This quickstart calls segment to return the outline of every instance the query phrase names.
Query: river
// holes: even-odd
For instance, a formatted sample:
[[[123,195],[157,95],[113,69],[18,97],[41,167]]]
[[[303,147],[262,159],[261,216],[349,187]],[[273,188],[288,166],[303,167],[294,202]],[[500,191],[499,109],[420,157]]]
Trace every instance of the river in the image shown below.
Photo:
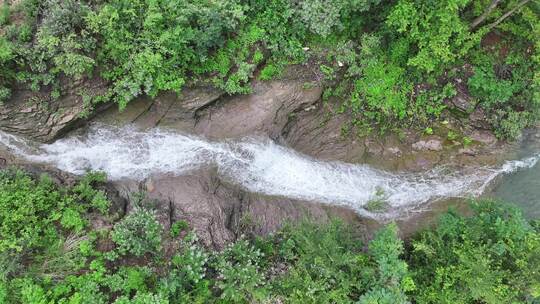
[[[540,170],[538,163],[540,155],[524,151],[519,159],[506,161],[498,166],[461,168],[439,167],[422,173],[390,172],[376,169],[367,165],[320,161],[276,144],[267,138],[248,137],[237,140],[211,141],[204,138],[158,129],[141,131],[132,126],[115,127],[101,124],[93,124],[84,132],[76,133],[50,144],[36,144],[6,133],[0,133],[0,142],[6,149],[30,162],[45,163],[75,174],[81,174],[89,170],[105,171],[111,180],[131,179],[140,180],[159,174],[181,175],[202,167],[214,167],[225,180],[252,192],[349,207],[362,215],[378,219],[389,219],[399,217],[411,211],[417,211],[427,207],[426,203],[454,197],[475,197],[483,194],[488,187],[502,176],[503,182],[491,193],[498,197],[517,202],[529,212],[538,212]],[[382,210],[372,210],[373,202],[381,202]]]

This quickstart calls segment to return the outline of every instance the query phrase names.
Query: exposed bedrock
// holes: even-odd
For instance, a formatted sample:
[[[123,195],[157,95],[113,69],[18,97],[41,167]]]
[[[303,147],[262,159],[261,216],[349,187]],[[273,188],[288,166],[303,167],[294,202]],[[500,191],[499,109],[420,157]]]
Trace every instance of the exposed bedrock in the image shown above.
[[[19,135],[41,142],[50,142],[62,136],[69,131],[81,126],[96,114],[111,106],[110,104],[102,104],[97,106],[93,112],[89,112],[88,106],[83,103],[83,95],[104,93],[106,89],[106,84],[99,78],[90,79],[67,83],[62,84],[63,95],[56,99],[52,98],[50,94],[45,92],[36,92],[26,89],[20,89],[14,90],[12,98],[7,102],[0,104],[0,130]]]
[[[465,148],[449,140],[441,134],[423,135],[405,130],[401,138],[395,135],[360,137],[351,132],[345,134],[341,131],[346,121],[346,115],[334,113],[331,106],[321,102],[322,88],[318,86],[306,86],[304,80],[292,80],[253,83],[253,93],[239,96],[228,96],[217,90],[207,87],[187,88],[179,95],[167,92],[154,99],[142,98],[132,101],[124,111],[120,112],[113,106],[96,115],[93,121],[118,125],[133,124],[145,130],[156,127],[171,129],[179,132],[200,135],[215,140],[257,135],[267,136],[279,143],[318,159],[370,164],[384,169],[418,171],[428,169],[440,164],[488,164],[496,162],[501,156],[506,146],[495,140],[488,130],[463,129],[463,134],[470,134],[473,143]],[[142,182],[128,181],[110,183],[123,199],[115,199],[117,204],[127,204],[116,207],[129,212],[132,207],[127,201],[134,201],[133,194],[141,191],[146,192],[147,203],[157,206],[159,218],[167,229],[176,220],[187,220],[206,245],[219,248],[244,233],[265,234],[275,231],[286,222],[297,222],[306,217],[322,222],[334,217],[339,217],[365,230],[374,223],[360,217],[351,210],[341,207],[261,195],[247,192],[222,180],[212,167],[195,171],[183,176],[155,176]],[[81,98],[69,95],[51,103],[46,108],[39,105],[26,106],[21,96],[11,104],[0,107],[0,128],[4,130],[42,141],[51,141],[85,121],[79,115],[83,111]],[[448,125],[458,127],[458,122],[450,120]],[[8,163],[16,161],[6,156]]]

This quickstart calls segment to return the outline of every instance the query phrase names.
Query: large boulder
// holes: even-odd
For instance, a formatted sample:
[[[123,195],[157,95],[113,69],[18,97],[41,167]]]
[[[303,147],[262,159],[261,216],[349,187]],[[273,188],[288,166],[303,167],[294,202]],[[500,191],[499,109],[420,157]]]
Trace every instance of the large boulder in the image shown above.
[[[114,183],[115,188],[119,189],[121,194],[130,202],[139,201],[133,196],[142,191],[147,194],[142,202],[158,209],[158,219],[167,230],[175,221],[186,220],[206,246],[219,249],[244,234],[264,235],[276,231],[285,224],[291,222],[295,223],[303,219],[309,219],[322,222],[338,217],[352,223],[360,225],[361,220],[356,213],[345,208],[293,200],[281,197],[266,196],[247,192],[222,180],[213,169],[209,168],[195,171],[182,176],[155,176],[142,182],[124,181]],[[127,213],[133,209],[133,203],[127,207]]]

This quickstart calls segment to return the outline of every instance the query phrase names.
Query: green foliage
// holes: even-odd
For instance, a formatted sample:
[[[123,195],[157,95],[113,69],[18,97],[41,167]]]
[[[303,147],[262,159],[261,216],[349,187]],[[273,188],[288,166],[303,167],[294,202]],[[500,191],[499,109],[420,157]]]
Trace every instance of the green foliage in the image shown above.
[[[21,3],[16,7],[18,17],[23,16],[25,22],[11,25],[5,27],[5,36],[13,46],[11,49],[12,57],[0,63],[3,67],[0,72],[0,78],[7,79],[4,81],[0,80],[0,85],[7,85],[11,86],[15,83],[24,84],[34,91],[38,91],[46,87],[48,92],[54,97],[59,95],[59,76],[64,75],[75,78],[80,78],[91,73],[95,65],[95,61],[90,55],[95,47],[95,38],[91,37],[85,27],[85,19],[90,9],[88,5],[80,1],[71,0],[67,1],[50,0],[41,2],[27,0]],[[2,95],[7,96],[3,91]]]
[[[377,188],[376,191],[370,200],[366,203],[365,208],[367,211],[374,212],[380,212],[386,210],[389,206],[386,200],[386,195],[384,189],[380,188]]]
[[[6,298],[8,303],[41,303],[46,297],[44,291],[51,282],[65,279],[76,274],[86,266],[89,245],[92,240],[83,232],[87,227],[87,213],[92,209],[91,204],[92,195],[79,196],[78,185],[74,188],[60,188],[47,176],[43,175],[37,180],[17,170],[2,170],[0,174],[0,243],[0,281],[2,297]]]
[[[458,94],[455,88],[451,83],[448,83],[442,87],[438,86],[425,90],[420,90],[415,97],[414,105],[409,109],[408,114],[418,120],[418,123],[422,123],[427,124],[434,119],[438,119],[447,107],[444,101]]]
[[[0,5],[0,26],[3,26],[8,24],[10,20],[10,15],[11,13],[9,5],[5,3],[4,3]]]
[[[409,276],[406,262],[399,258],[403,253],[403,243],[397,236],[397,226],[394,224],[388,226],[377,233],[374,239],[369,245],[369,251],[377,265],[377,269],[374,282],[367,293],[360,297],[359,303],[409,303],[405,292],[414,290],[415,286],[411,277]]]
[[[43,176],[37,182],[20,172],[3,171],[0,177],[0,219],[0,253],[17,252],[34,249],[54,240],[58,236],[54,223],[61,219],[63,214],[73,202],[71,197],[56,190],[55,186],[48,177]]]
[[[404,245],[398,236],[397,226],[393,223],[378,231],[365,250],[353,229],[337,221],[324,224],[305,223],[286,227],[274,235],[252,239],[241,239],[227,246],[220,252],[206,250],[191,231],[182,236],[175,232],[174,246],[165,250],[161,245],[162,229],[152,212],[139,207],[116,223],[111,230],[89,231],[87,226],[78,226],[78,219],[84,219],[94,208],[90,201],[100,191],[92,188],[104,180],[104,176],[96,173],[89,174],[74,188],[60,188],[45,177],[35,180],[18,171],[3,171],[0,180],[0,207],[2,219],[0,263],[0,300],[5,303],[265,303],[278,301],[284,303],[534,303],[540,296],[540,230],[526,221],[515,209],[490,201],[473,203],[474,215],[465,218],[452,212],[443,216],[435,228],[421,232]],[[118,246],[110,250],[96,245],[107,243],[109,237]],[[185,222],[177,222],[172,231],[185,230]],[[114,263],[104,260],[109,254],[118,258]],[[141,258],[148,253],[153,253],[153,259]],[[79,213],[73,212],[79,205],[85,206]],[[175,248],[170,256],[166,256],[171,248]],[[8,214],[18,221],[11,220]]]
[[[57,37],[71,34],[84,24],[84,19],[90,11],[90,7],[84,2],[77,0],[46,0],[40,5],[42,9],[41,14],[43,19],[40,30],[47,32],[49,34]]]
[[[106,174],[99,172],[88,172],[81,180],[78,185],[73,188],[73,192],[77,195],[79,199],[84,200],[90,202],[91,206],[99,211],[105,216],[108,212],[109,207],[110,209],[110,204],[104,191],[102,190],[97,190],[95,187],[102,183],[106,182]]]
[[[36,181],[21,171],[0,171],[0,215],[0,253],[11,252],[23,252],[40,248],[56,241],[59,236],[56,224],[60,224],[65,228],[80,231],[86,227],[85,213],[95,204],[96,196],[101,200],[106,200],[104,193],[96,190],[88,191],[88,183],[95,178],[93,174],[87,175],[80,184],[69,190],[59,189],[48,176],[44,175]]]
[[[362,252],[360,242],[355,239],[350,229],[337,221],[327,225],[317,226],[310,224],[304,224],[294,228],[283,231],[280,239],[279,254],[291,267],[283,278],[279,279],[275,285],[280,295],[291,303],[408,303],[404,292],[414,290],[414,284],[408,274],[407,265],[400,257],[403,252],[403,244],[397,237],[397,227],[392,225],[380,231],[370,243],[368,255]]]
[[[418,303],[530,303],[534,297],[538,297],[537,291],[540,286],[540,258],[538,254],[540,246],[540,234],[522,216],[516,209],[501,205],[491,201],[484,201],[472,205],[475,215],[469,218],[450,213],[441,218],[439,225],[435,230],[422,232],[413,242],[413,247],[409,255],[410,264],[414,270],[414,279],[418,287],[415,297]]]
[[[220,254],[216,256],[212,266],[216,269],[218,275],[216,285],[219,289],[221,293],[220,298],[224,303],[249,303],[262,300],[266,293],[264,287],[264,277],[261,271],[260,266],[263,255],[259,250],[255,248],[245,240],[240,240],[224,249]]]
[[[114,226],[111,237],[117,246],[116,250],[120,255],[131,254],[137,256],[141,256],[147,253],[153,254],[157,252],[161,249],[161,243],[162,227],[155,217],[155,212],[140,207],[139,206]]]
[[[465,136],[464,138],[463,136],[462,142],[464,147],[466,148],[472,143],[472,139],[469,137]]]
[[[273,79],[279,75],[280,75],[282,69],[281,69],[277,66],[274,64],[268,64],[261,70],[259,78],[262,80],[269,80]]]
[[[410,126],[425,128],[442,116],[447,107],[446,100],[456,95],[457,91],[451,81],[453,77],[460,84],[463,79],[456,79],[457,68],[449,69],[466,61],[474,64],[474,73],[468,80],[470,93],[489,114],[489,120],[500,138],[516,138],[522,129],[538,119],[540,101],[533,95],[534,77],[531,73],[538,64],[526,59],[525,53],[531,53],[529,46],[535,39],[529,34],[539,22],[536,14],[526,8],[524,16],[513,18],[502,25],[523,29],[527,34],[519,34],[517,29],[497,47],[511,45],[508,57],[499,57],[487,47],[481,47],[480,40],[488,32],[483,26],[472,32],[469,25],[470,0],[452,0],[433,2],[403,0],[394,5],[389,5],[370,21],[386,20],[385,27],[352,36],[361,43],[357,46],[354,41],[339,38],[335,46],[328,46],[331,58],[344,72],[343,77],[335,81],[332,73],[335,89],[325,91],[334,93],[325,95],[347,100],[340,110],[352,114],[352,124],[368,131],[372,131],[374,123],[379,131]],[[485,2],[480,5],[476,3],[475,10],[481,7],[485,8],[489,3]],[[338,89],[349,93],[336,95]],[[505,3],[506,8],[514,5]]]
[[[114,304],[168,304],[169,302],[164,298],[160,295],[151,293],[138,293],[131,299],[128,298],[130,297],[124,296],[120,297],[115,300]]]
[[[180,233],[188,229],[188,225],[187,221],[183,220],[182,220],[174,222],[171,226],[170,229],[171,238],[172,237],[176,237],[180,236]]]
[[[210,281],[207,276],[208,265],[210,254],[198,244],[196,235],[192,234],[188,234],[182,243],[182,248],[172,259],[172,265],[171,269],[166,277],[160,279],[158,289],[161,294],[168,294],[170,302],[187,303],[204,303],[209,302],[212,297],[210,289]]]
[[[478,99],[479,105],[489,114],[489,120],[494,128],[496,135],[501,138],[514,139],[520,136],[522,129],[531,125],[538,117],[538,108],[533,91],[530,90],[534,82],[533,70],[536,64],[524,58],[518,49],[511,49],[505,58],[494,58],[483,52],[478,51],[473,53],[471,59],[474,64],[474,74],[468,80],[468,87],[471,95]]]
[[[400,0],[392,9],[387,20],[387,24],[406,39],[409,39],[409,44],[414,45],[418,51],[406,61],[408,65],[418,68],[420,71],[429,73],[439,71],[446,66],[453,63],[458,59],[463,57],[469,50],[478,43],[483,34],[481,31],[476,33],[469,31],[469,24],[461,18],[461,14],[471,0],[447,0],[431,2],[412,0]]]
[[[9,99],[11,95],[11,90],[9,87],[10,82],[12,81],[14,76],[12,71],[10,68],[10,62],[14,56],[13,45],[7,40],[4,37],[0,36],[0,104]]]
[[[474,75],[468,80],[468,86],[473,96],[482,98],[482,104],[488,108],[498,104],[504,104],[514,95],[516,88],[515,84],[508,80],[502,79],[497,79],[492,68],[488,68],[487,71],[477,67],[474,71]]]
[[[408,94],[412,89],[412,85],[403,76],[405,71],[400,67],[386,61],[384,54],[380,51],[381,47],[380,37],[369,35],[364,35],[361,40],[359,59],[355,58],[351,55],[345,57],[341,57],[349,66],[348,73],[354,80],[351,94],[348,106],[353,113],[368,121],[378,123],[382,129],[392,122],[403,120],[406,116],[406,111],[409,99]],[[360,63],[356,62],[360,59]]]
[[[105,68],[102,75],[114,84],[112,89],[121,108],[125,107],[130,100],[144,93],[154,97],[161,90],[170,90],[179,92],[186,81],[186,73],[194,66],[204,62],[212,48],[222,46],[225,40],[225,34],[237,28],[244,17],[244,7],[233,1],[205,2],[197,1],[158,1],[140,0],[136,1],[112,0],[88,17],[91,29],[102,37],[103,43],[98,56],[99,63]]]
[[[279,294],[288,297],[291,303],[328,303],[335,302],[344,303],[351,302],[350,295],[357,294],[364,288],[359,280],[366,277],[370,271],[367,267],[367,261],[362,257],[358,256],[360,243],[353,238],[349,230],[340,223],[334,221],[331,225],[319,226],[312,224],[305,224],[299,227],[286,229],[280,242],[279,254],[293,266],[278,284]]]
[[[311,32],[325,37],[337,31],[338,32],[343,30],[345,26],[354,19],[361,18],[360,14],[367,11],[372,7],[380,3],[380,0],[355,1],[356,0],[333,0],[329,1],[315,0],[300,0],[296,11],[303,23]],[[359,22],[358,20],[354,20],[355,22]]]
[[[500,138],[515,139],[520,137],[523,129],[530,126],[535,120],[535,118],[532,113],[528,112],[517,112],[512,110],[506,111],[502,110],[498,110],[495,115],[492,119],[492,124],[495,128],[495,134]]]

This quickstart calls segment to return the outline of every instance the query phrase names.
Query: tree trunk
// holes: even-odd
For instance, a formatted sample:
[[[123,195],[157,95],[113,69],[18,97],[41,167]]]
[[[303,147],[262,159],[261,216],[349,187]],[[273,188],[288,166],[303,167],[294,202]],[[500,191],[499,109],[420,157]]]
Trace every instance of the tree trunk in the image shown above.
[[[498,25],[503,21],[514,13],[519,9],[529,2],[531,0],[522,0],[512,9],[503,15],[498,19],[494,22],[489,25],[488,27],[490,30],[497,26]]]
[[[492,1],[488,7],[486,9],[481,15],[474,19],[470,26],[470,29],[473,30],[486,19],[489,15],[497,6],[501,1],[502,0],[492,0]]]

